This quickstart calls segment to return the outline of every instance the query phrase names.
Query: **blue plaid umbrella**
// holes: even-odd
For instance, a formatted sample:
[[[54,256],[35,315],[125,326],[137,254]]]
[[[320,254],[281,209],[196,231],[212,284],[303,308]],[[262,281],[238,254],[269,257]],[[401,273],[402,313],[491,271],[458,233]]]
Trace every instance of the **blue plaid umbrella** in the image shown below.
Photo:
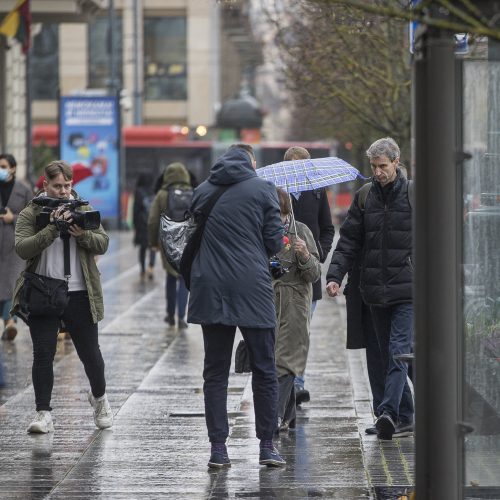
[[[328,158],[294,160],[281,162],[257,169],[257,175],[271,182],[290,193],[297,192],[307,191],[354,180],[358,177],[365,179],[365,177],[356,169],[343,160],[335,157],[326,157]]]

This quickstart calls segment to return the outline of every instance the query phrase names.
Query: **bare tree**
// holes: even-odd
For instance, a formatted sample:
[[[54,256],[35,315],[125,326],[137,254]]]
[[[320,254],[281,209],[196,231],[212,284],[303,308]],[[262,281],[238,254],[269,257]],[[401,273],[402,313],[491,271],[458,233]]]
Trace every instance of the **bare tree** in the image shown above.
[[[367,13],[356,7],[346,6],[342,8],[325,1],[302,0],[283,7],[283,2],[276,10],[268,10],[268,15],[277,32],[276,41],[281,50],[288,85],[294,96],[295,106],[292,134],[293,138],[332,137],[355,143],[362,149],[375,137],[391,135],[403,146],[403,151],[408,152],[410,133],[410,59],[407,40],[407,23],[371,13]]]

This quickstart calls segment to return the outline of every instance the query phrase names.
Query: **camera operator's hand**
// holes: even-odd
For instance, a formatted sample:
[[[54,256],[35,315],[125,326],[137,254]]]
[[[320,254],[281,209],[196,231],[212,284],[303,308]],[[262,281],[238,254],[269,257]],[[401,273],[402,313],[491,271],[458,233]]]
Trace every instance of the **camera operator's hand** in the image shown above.
[[[77,225],[76,224],[69,226],[69,227],[68,231],[70,235],[76,238],[80,236],[84,235],[85,231],[80,227]]]
[[[294,244],[294,249],[297,254],[303,263],[304,262],[305,262],[309,259],[310,255],[305,241],[298,237],[297,237]]]
[[[50,222],[53,223],[57,220],[65,220],[69,222],[71,221],[71,214],[67,207],[66,208],[63,204],[51,212],[50,218]]]
[[[0,214],[0,219],[1,219],[5,222],[3,223],[9,224],[13,223],[14,219],[14,216],[11,210],[7,207],[5,207],[5,214]]]

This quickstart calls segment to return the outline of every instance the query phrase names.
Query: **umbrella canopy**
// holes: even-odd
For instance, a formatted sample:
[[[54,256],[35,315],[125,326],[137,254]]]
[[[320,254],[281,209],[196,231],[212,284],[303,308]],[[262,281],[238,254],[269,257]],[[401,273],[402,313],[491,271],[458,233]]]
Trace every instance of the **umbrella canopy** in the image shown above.
[[[282,188],[289,193],[307,191],[354,180],[358,177],[366,179],[357,169],[353,167],[343,160],[335,157],[326,157],[328,158],[294,160],[281,162],[257,169],[257,175],[272,182],[278,187]]]

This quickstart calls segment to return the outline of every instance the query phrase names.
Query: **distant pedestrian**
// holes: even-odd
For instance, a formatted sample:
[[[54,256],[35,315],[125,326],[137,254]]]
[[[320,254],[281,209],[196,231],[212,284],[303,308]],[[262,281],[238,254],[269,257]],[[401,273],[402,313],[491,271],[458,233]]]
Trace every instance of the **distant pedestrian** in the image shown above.
[[[165,293],[166,297],[166,312],[165,321],[170,327],[174,327],[176,323],[176,311],[178,329],[184,329],[188,327],[185,317],[186,313],[186,307],[189,293],[181,276],[168,263],[160,247],[159,236],[160,218],[163,213],[171,215],[168,211],[182,213],[188,209],[192,199],[192,190],[188,171],[182,163],[176,162],[167,166],[163,175],[163,184],[161,188],[156,194],[152,204],[148,220],[148,238],[151,248],[161,252],[163,266],[166,271]]]
[[[134,194],[133,222],[134,230],[134,244],[139,247],[139,261],[141,269],[140,274],[141,280],[145,280],[146,276],[149,280],[153,280],[154,276],[154,269],[156,252],[149,247],[148,236],[148,221],[149,215],[154,198],[152,182],[151,176],[145,173],[141,173],[138,177]],[[149,253],[149,264],[146,271],[146,261],[147,253]]]
[[[382,440],[391,440],[397,430],[413,428],[413,401],[407,378],[408,368],[405,362],[394,359],[395,355],[410,353],[412,349],[413,327],[412,285],[413,277],[412,248],[412,211],[409,182],[398,167],[400,154],[399,147],[392,138],[383,138],[373,143],[367,151],[373,173],[373,178],[365,199],[360,203],[362,188],[358,190],[351,205],[346,219],[341,228],[340,239],[334,252],[327,276],[327,290],[330,296],[338,296],[343,278],[362,252],[360,290],[364,302],[369,305],[384,367],[385,381],[383,398],[376,410],[379,416],[376,422],[377,436]]]
[[[275,186],[257,177],[255,156],[250,145],[239,144],[233,146],[217,160],[210,172],[209,178],[196,189],[191,212],[201,209],[225,186],[226,191],[220,196],[209,215],[199,249],[191,270],[191,292],[188,317],[191,323],[202,324],[205,352],[203,376],[204,380],[205,416],[212,453],[207,466],[214,468],[229,467],[230,463],[225,443],[229,433],[227,410],[227,387],[236,327],[240,329],[247,347],[252,371],[256,433],[260,443],[259,464],[271,466],[281,466],[285,464],[272,442],[277,420],[278,386],[275,363],[275,333],[276,315],[268,258],[280,251],[283,245],[283,231]]]
[[[331,249],[335,233],[335,229],[332,222],[331,212],[326,189],[323,188],[315,190],[291,193],[293,211],[296,220],[306,225],[311,231],[319,253],[321,264],[325,261]],[[310,393],[305,387],[305,373],[298,373],[295,381],[296,401],[297,405],[310,401]],[[310,158],[310,154],[308,150],[302,147],[295,146],[290,148],[285,152],[284,161],[297,160],[306,160]],[[318,300],[322,300],[322,292],[321,279],[320,275],[317,280],[313,285],[311,316],[314,311]]]
[[[312,233],[305,224],[294,222],[291,216],[292,212],[289,196],[284,190],[278,189],[281,218],[285,228],[285,246],[276,256],[276,267],[271,267],[277,314],[276,351],[276,363],[279,387],[278,422],[280,432],[295,428],[296,410],[295,377],[305,370],[309,348],[309,325],[311,316],[312,294],[312,283],[316,282],[321,274],[319,255]]]
[[[33,345],[33,364],[32,375],[37,414],[27,429],[31,433],[47,433],[54,430],[50,406],[54,379],[53,362],[56,351],[58,330],[62,319],[69,332],[78,355],[84,366],[91,388],[88,394],[88,399],[94,411],[94,422],[99,429],[112,427],[113,416],[105,391],[106,385],[103,360],[98,341],[98,322],[103,318],[104,308],[100,276],[94,256],[104,254],[108,247],[109,239],[102,226],[94,230],[84,230],[74,223],[68,207],[61,205],[50,213],[50,222],[44,226],[37,218],[43,208],[32,201],[19,215],[15,231],[15,248],[19,256],[26,261],[26,269],[16,284],[13,309],[16,313],[30,304],[19,304],[27,298],[21,296],[20,291],[24,284],[26,272],[38,274],[37,283],[43,282],[44,278],[61,280],[67,280],[69,301],[60,314],[56,312],[28,314],[27,320]],[[65,200],[77,199],[78,195],[72,188],[72,169],[65,161],[57,160],[45,167],[44,190],[36,198],[50,197]],[[69,245],[70,278],[66,278],[64,259],[66,238]],[[63,221],[70,224],[66,232],[62,227]],[[83,211],[91,207],[79,208]]]
[[[12,340],[17,336],[16,318],[10,315],[14,285],[24,267],[23,260],[15,253],[15,225],[19,214],[33,197],[32,192],[29,186],[16,178],[17,163],[13,155],[7,154],[0,154],[0,310],[4,324],[2,335],[2,340]]]

